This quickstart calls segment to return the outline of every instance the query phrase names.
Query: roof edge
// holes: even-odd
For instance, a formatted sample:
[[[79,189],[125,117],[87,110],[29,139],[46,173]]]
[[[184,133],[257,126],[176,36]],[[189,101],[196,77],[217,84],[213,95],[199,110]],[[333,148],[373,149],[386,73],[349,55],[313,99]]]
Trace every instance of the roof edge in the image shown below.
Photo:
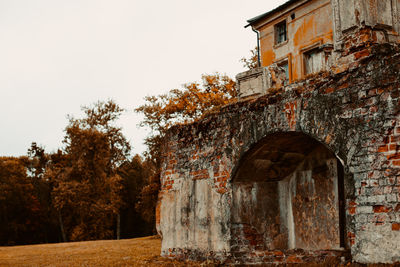
[[[249,24],[244,27],[247,27],[256,23],[262,19],[268,18],[269,17],[273,14],[277,12],[281,11],[285,9],[291,5],[301,1],[303,0],[290,0],[272,10],[258,16],[252,18],[246,21],[249,23]]]

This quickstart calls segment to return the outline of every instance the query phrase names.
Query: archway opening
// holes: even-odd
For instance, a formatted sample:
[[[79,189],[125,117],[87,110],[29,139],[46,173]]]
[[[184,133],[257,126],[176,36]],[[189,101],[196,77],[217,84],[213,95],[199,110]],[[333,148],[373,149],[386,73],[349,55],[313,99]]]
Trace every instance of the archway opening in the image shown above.
[[[344,238],[343,175],[343,168],[340,162],[330,150],[316,140],[303,133],[287,132],[271,134],[259,142],[242,157],[234,175],[232,183],[233,188],[231,221],[232,225],[231,251],[278,250],[296,249],[313,250],[336,250],[344,247]]]

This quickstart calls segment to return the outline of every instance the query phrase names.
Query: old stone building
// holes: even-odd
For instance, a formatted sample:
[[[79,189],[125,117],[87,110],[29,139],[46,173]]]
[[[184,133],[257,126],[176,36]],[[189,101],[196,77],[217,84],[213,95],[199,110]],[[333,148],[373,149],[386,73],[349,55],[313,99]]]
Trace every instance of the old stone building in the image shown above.
[[[275,263],[320,262],[336,259],[351,260],[362,263],[389,263],[400,262],[400,12],[400,0],[291,0],[276,9],[249,20],[249,24],[257,33],[260,45],[260,67],[237,75],[239,100],[198,122],[170,129],[164,148],[161,178],[162,188],[157,209],[158,229],[162,237],[162,256],[199,259],[211,258],[227,263]]]

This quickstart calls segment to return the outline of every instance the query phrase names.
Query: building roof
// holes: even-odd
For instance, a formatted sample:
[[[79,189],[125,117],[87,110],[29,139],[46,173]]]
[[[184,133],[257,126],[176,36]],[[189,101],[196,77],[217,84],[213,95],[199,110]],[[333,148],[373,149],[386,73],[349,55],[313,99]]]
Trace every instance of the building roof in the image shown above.
[[[248,20],[246,21],[249,23],[246,27],[254,24],[262,19],[264,19],[272,15],[277,12],[279,12],[283,10],[293,4],[300,1],[301,0],[290,0],[288,1],[274,9],[265,13],[255,17]]]

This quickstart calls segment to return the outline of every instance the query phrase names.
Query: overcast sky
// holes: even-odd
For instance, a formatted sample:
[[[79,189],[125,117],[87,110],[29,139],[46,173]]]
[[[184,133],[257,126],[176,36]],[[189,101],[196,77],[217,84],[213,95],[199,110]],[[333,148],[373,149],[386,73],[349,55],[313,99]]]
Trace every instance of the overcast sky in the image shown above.
[[[142,143],[147,131],[138,127],[141,117],[133,112],[134,108],[144,103],[143,96],[164,93],[173,88],[180,88],[182,84],[200,79],[202,73],[222,72],[232,77],[244,70],[240,58],[249,56],[249,50],[256,46],[256,35],[250,28],[244,29],[247,20],[282,4],[285,0],[151,0],[146,1],[132,0],[0,0],[0,156],[17,156],[25,154],[34,140],[51,152],[61,147],[68,113],[79,118],[81,105],[89,105],[99,100],[113,99],[128,111],[119,121],[124,133],[133,146],[133,153],[142,153],[146,147]]]

